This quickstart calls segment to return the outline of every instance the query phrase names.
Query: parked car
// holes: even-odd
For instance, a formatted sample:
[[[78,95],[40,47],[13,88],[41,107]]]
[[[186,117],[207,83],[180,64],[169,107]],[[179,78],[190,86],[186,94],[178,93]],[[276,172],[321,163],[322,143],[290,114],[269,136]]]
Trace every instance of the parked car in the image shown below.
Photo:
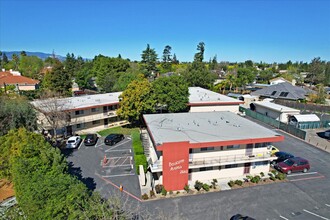
[[[244,216],[240,214],[237,214],[233,216],[229,219],[232,220],[255,220],[255,219],[248,216]]]
[[[98,139],[98,136],[95,134],[87,134],[85,139],[84,140],[84,144],[87,146],[92,146],[96,144]]]
[[[310,168],[310,166],[309,161],[303,158],[299,157],[293,157],[295,158],[290,158],[286,160],[275,165],[275,168],[280,171],[287,174],[291,174],[293,172],[307,172]]]
[[[80,144],[82,140],[80,137],[81,136],[73,136],[68,139],[66,144],[66,148],[75,148],[79,147]]]
[[[278,158],[271,163],[275,164],[285,161],[287,159],[292,158],[295,156],[291,154],[286,152],[278,151],[280,152],[276,152],[275,155]]]
[[[107,145],[113,145],[119,142],[125,138],[123,134],[109,134],[105,139],[104,143]]]
[[[272,145],[269,146],[271,151],[271,155],[275,155],[275,153],[279,152],[279,149]]]

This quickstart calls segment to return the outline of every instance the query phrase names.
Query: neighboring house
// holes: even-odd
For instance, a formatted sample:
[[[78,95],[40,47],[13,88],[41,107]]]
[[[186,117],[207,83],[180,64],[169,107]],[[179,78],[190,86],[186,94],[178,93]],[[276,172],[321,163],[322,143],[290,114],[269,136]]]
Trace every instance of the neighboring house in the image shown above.
[[[116,92],[114,93],[110,93],[94,95],[88,95],[75,97],[56,99],[39,100],[31,102],[38,111],[38,123],[41,128],[50,132],[53,133],[53,128],[45,116],[45,114],[58,116],[62,112],[66,115],[61,116],[57,132],[69,135],[76,133],[83,134],[83,133],[94,132],[107,128],[127,124],[128,122],[124,120],[120,120],[117,116],[116,111],[119,106],[119,96],[123,92]],[[56,112],[60,113],[56,114]]]
[[[285,82],[277,84],[273,85],[272,85],[266,88],[265,88],[252,92],[251,95],[260,97],[260,99],[265,98],[281,99],[290,100],[303,100],[307,98],[308,94],[312,93],[313,91],[300,87],[294,86],[291,83]]]
[[[246,94],[242,95],[244,94],[232,93],[228,93],[227,96],[238,99],[238,100],[243,101],[244,101],[244,106],[249,107],[251,103],[252,103],[259,100],[258,96],[253,96],[249,94]]]
[[[39,88],[39,85],[40,81],[32,79],[27,77],[21,76],[19,72],[17,71],[4,71],[3,69],[1,73],[0,71],[0,87],[3,88],[6,86],[10,85],[14,85],[15,86],[17,90],[35,90]]]
[[[295,127],[300,129],[304,129],[309,128],[307,129],[314,128],[312,129],[320,128],[320,119],[317,115],[313,114],[304,114],[300,115],[293,115],[289,117],[289,124],[295,126]]]
[[[288,123],[290,115],[291,116],[300,114],[300,110],[295,109],[281,105],[277,104],[267,101],[258,101],[250,104],[250,109],[264,115],[274,119],[280,121],[284,123]]]
[[[290,84],[295,85],[296,81],[294,80],[291,82],[281,77],[279,77],[269,80],[270,81],[270,85],[274,85],[285,82],[292,83]]]
[[[190,106],[190,112],[201,112],[222,111],[230,111],[236,113],[240,112],[239,111],[239,106],[240,104],[244,104],[244,102],[212,91],[199,87],[189,87],[189,101],[188,105]]]
[[[273,142],[284,141],[284,137],[271,130],[265,128],[257,124],[239,116],[231,112],[191,112],[187,113],[157,114],[150,114],[142,115],[148,130],[142,133],[145,141],[149,146],[145,147],[149,153],[148,161],[152,179],[150,185],[163,184],[166,190],[182,190],[186,184],[193,185],[196,180],[203,181],[212,181],[212,179],[229,178],[235,179],[247,175],[257,175],[261,172],[268,173],[270,168],[270,161],[277,159],[271,155],[269,145]]]

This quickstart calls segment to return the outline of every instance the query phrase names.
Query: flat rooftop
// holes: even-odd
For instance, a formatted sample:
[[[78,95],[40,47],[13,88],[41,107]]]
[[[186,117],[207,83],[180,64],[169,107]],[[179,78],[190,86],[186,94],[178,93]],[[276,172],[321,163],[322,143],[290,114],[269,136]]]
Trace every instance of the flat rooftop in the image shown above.
[[[241,101],[212,91],[199,87],[189,87],[189,104],[194,104],[213,103],[218,104],[231,102],[234,103],[240,102],[241,103],[245,103]]]
[[[281,112],[300,112],[300,110],[299,110],[285,106],[277,104],[267,101],[257,101],[253,103],[256,105],[257,105],[274,110]]]
[[[279,134],[269,129],[267,129],[257,124],[239,116],[231,112],[190,112],[188,113],[153,114],[147,114],[143,115],[144,119],[153,138],[156,144],[161,144],[171,142],[179,142],[188,141],[191,143],[199,143],[212,142],[227,141],[248,139],[261,138],[269,138],[279,136]]]
[[[55,104],[57,106],[58,110],[73,110],[77,109],[90,108],[94,106],[111,105],[119,102],[119,96],[123,93],[121,92],[116,92],[112,93],[100,94],[93,95],[89,95],[73,97],[63,98],[59,98],[57,99],[53,98],[42,100],[37,100],[30,103],[36,107],[41,108],[45,111],[50,111],[50,109],[54,109]]]

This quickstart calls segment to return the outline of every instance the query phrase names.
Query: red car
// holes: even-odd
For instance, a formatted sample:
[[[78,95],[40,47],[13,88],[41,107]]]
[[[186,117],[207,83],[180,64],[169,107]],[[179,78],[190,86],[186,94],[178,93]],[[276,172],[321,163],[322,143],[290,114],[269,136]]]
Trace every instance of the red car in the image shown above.
[[[310,166],[309,161],[300,157],[293,157],[295,158],[290,158],[286,160],[275,165],[275,168],[282,172],[287,174],[291,174],[293,172],[307,172],[310,168]]]

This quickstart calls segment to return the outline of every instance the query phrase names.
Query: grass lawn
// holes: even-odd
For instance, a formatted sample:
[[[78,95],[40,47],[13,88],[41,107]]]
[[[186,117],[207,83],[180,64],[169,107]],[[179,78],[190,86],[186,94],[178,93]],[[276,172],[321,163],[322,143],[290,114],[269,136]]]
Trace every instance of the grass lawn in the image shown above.
[[[129,128],[117,127],[113,127],[115,128],[110,128],[101,131],[97,133],[102,136],[106,136],[109,134],[114,133],[119,134],[130,135],[132,139],[133,150],[134,154],[134,159],[135,163],[136,171],[139,175],[139,165],[143,165],[145,172],[147,168],[147,162],[146,158],[144,154],[144,151],[140,137],[140,133],[139,128]]]

